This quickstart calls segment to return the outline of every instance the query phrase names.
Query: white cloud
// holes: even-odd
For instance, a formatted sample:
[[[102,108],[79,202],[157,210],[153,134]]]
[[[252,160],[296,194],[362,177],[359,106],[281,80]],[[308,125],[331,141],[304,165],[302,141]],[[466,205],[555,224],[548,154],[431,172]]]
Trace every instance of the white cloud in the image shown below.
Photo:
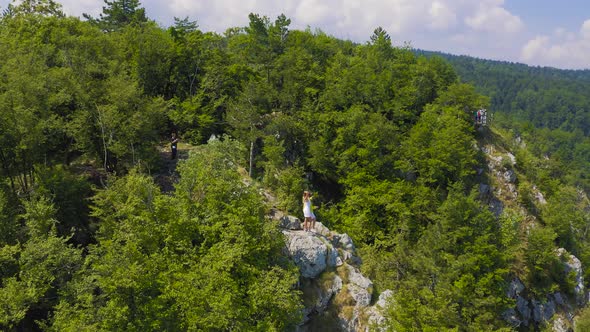
[[[319,28],[340,38],[349,38],[360,42],[368,40],[375,27],[382,26],[391,34],[393,39],[398,41],[409,40],[421,35],[434,33],[439,34],[458,29],[481,31],[491,24],[502,27],[499,32],[516,31],[522,27],[522,23],[518,17],[513,15],[503,8],[503,1],[495,0],[484,0],[477,2],[462,0],[287,0],[280,1],[266,0],[224,0],[210,1],[176,0],[165,2],[154,0],[144,0],[144,4],[150,14],[163,23],[171,23],[171,17],[167,19],[162,15],[189,17],[197,20],[202,28],[222,32],[228,27],[243,26],[248,23],[247,14],[252,12],[268,16],[272,19],[282,12],[292,20],[292,28],[304,28],[309,25],[313,28]],[[494,33],[490,27],[488,33]],[[71,2],[75,0],[64,0]]]
[[[394,40],[410,40],[427,33],[443,33],[458,29],[481,30],[492,24],[500,24],[503,30],[514,31],[522,25],[520,19],[503,9],[504,0],[481,0],[477,2],[466,0],[286,0],[279,1],[271,0],[172,0],[168,1],[154,0],[142,0],[142,5],[146,8],[148,16],[165,25],[171,24],[174,17],[188,17],[199,22],[201,29],[223,32],[229,27],[244,26],[248,23],[248,14],[252,12],[268,16],[272,19],[282,13],[292,19],[292,28],[304,28],[308,25],[314,28],[319,28],[340,38],[349,38],[359,42],[368,40],[374,28],[380,25],[389,32]],[[56,0],[63,4],[64,9],[68,14],[79,16],[84,12],[96,15],[100,13],[104,4],[103,0]],[[4,3],[8,4],[9,0],[0,0],[0,6]]]
[[[167,6],[172,13],[177,17],[182,16],[182,17],[186,16],[190,13],[200,12],[204,6],[198,1],[177,0],[169,1]]]
[[[560,68],[579,69],[585,69],[590,68],[590,57],[587,56],[590,54],[590,20],[586,20],[582,25],[578,33],[563,31],[558,31],[561,33],[555,33],[551,36],[541,35],[530,40],[521,48],[521,60],[527,63],[544,66],[551,66]]]
[[[559,27],[553,30],[555,31],[553,32],[554,36],[559,37],[557,38],[565,36],[567,34],[567,30],[566,29],[562,27]]]
[[[430,5],[429,13],[431,21],[429,26],[434,29],[446,29],[455,25],[457,21],[457,16],[446,4],[439,1],[435,1]]]
[[[587,19],[582,25],[581,30],[580,28],[580,33],[582,36],[582,37],[586,39],[590,39],[590,19]]]
[[[324,21],[328,20],[334,12],[325,1],[319,0],[302,0],[298,5],[294,13],[296,17],[300,18],[302,23],[311,25],[320,24]]]
[[[508,33],[514,33],[520,31],[524,25],[518,16],[514,16],[501,6],[488,6],[484,1],[475,13],[465,18],[465,23],[470,27],[477,30],[492,32],[498,31]]]
[[[98,16],[102,11],[103,1],[91,0],[53,0],[62,5],[62,9],[67,15],[81,17],[83,13],[91,14],[89,15],[94,16]],[[12,0],[0,0],[0,9],[6,9],[9,4],[13,3],[14,5],[18,5],[22,3],[22,0],[18,0],[13,2]]]
[[[523,48],[521,52],[521,58],[526,62],[530,61],[536,57],[540,53],[544,50],[548,48],[549,42],[549,37],[545,36],[538,36],[528,42]]]
[[[70,15],[76,16],[80,16],[84,13],[87,13],[93,16],[98,16],[102,11],[103,2],[100,6],[96,6],[96,0],[79,0],[77,1],[66,1],[62,2],[64,12]]]

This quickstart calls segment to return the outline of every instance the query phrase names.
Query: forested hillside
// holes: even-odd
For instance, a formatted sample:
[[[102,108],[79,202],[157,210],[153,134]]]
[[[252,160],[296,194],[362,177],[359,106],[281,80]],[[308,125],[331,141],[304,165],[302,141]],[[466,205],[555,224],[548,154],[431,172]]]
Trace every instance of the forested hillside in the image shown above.
[[[476,90],[464,73],[439,57],[416,56],[410,49],[393,47],[389,33],[378,27],[365,45],[339,40],[320,31],[290,29],[290,18],[249,14],[246,27],[230,27],[222,34],[200,30],[197,22],[186,18],[165,29],[148,18],[138,0],[106,0],[102,15],[83,19],[66,16],[52,0],[29,0],[5,9],[0,20],[0,329],[11,331],[184,331],[188,330],[289,331],[301,323],[303,305],[302,276],[284,252],[285,241],[276,224],[266,217],[271,207],[262,193],[271,193],[276,209],[300,216],[302,190],[312,190],[319,220],[353,239],[363,262],[362,271],[373,280],[376,295],[388,288],[394,292],[386,316],[389,330],[472,331],[511,330],[518,327],[504,315],[517,304],[509,291],[512,280],[521,280],[529,298],[540,300],[557,292],[574,314],[586,301],[578,302],[578,285],[556,250],[562,248],[579,258],[584,267],[590,266],[588,185],[582,171],[588,170],[587,117],[588,89],[574,96],[551,91],[540,81],[530,94],[554,96],[564,108],[521,106],[520,121],[512,127],[507,119],[497,129],[474,126],[473,112],[483,107],[495,112],[502,90]],[[170,133],[176,133],[191,153],[173,165],[169,160]],[[563,80],[577,89],[590,83],[585,73],[568,72]],[[509,184],[496,182],[498,169],[518,177]],[[516,163],[499,157],[492,150],[516,154]],[[173,185],[169,188],[153,180],[169,174]],[[481,189],[486,187],[515,189],[509,194]],[[543,329],[545,323],[537,322],[520,329]],[[492,203],[503,201],[503,209],[489,209]],[[543,204],[534,195],[544,193]],[[537,121],[533,109],[543,113]],[[499,158],[492,168],[490,158]]]
[[[493,110],[510,115],[510,119],[520,122],[528,122],[534,126],[552,129],[560,129],[571,132],[579,131],[585,136],[590,135],[590,101],[590,70],[562,70],[546,67],[533,67],[522,64],[480,59],[466,56],[456,56],[448,54],[434,52],[418,51],[417,54],[422,54],[429,57],[434,56],[439,56],[451,63],[462,81],[473,84],[479,92],[491,97],[491,106]]]
[[[524,137],[529,148],[535,155],[551,157],[553,172],[549,177],[566,178],[569,184],[590,190],[590,181],[588,177],[590,170],[590,70],[562,70],[545,67],[533,67],[521,64],[479,59],[466,56],[456,56],[437,52],[417,51],[418,54],[441,57],[448,61],[453,66],[461,80],[475,86],[478,92],[491,97],[490,109],[494,114],[497,125],[511,130],[514,135]]]

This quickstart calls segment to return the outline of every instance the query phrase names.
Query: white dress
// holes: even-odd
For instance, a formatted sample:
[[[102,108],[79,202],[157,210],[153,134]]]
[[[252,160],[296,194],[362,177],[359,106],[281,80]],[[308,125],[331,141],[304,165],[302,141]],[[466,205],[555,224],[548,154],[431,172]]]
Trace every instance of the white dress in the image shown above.
[[[315,218],[315,217],[311,209],[311,200],[306,200],[308,201],[304,201],[303,209],[303,213],[305,218]]]

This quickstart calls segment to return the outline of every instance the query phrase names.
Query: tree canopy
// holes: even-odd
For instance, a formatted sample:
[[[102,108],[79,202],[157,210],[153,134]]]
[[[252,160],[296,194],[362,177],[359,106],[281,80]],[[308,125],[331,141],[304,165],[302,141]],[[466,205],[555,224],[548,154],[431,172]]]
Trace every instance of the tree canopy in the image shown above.
[[[301,321],[303,306],[298,270],[285,254],[283,235],[267,215],[271,206],[262,193],[272,195],[275,208],[300,216],[302,190],[314,190],[317,217],[329,227],[351,235],[363,261],[363,272],[374,280],[377,293],[391,288],[396,294],[387,318],[394,330],[477,331],[510,329],[501,314],[514,305],[505,292],[512,277],[519,276],[533,295],[541,296],[557,290],[571,297],[574,291],[554,250],[560,246],[590,265],[590,248],[587,236],[589,147],[588,143],[586,73],[496,65],[414,53],[409,47],[393,47],[396,38],[379,26],[364,44],[340,40],[317,30],[291,30],[291,20],[282,14],[275,19],[251,12],[246,27],[229,27],[224,34],[203,31],[187,16],[165,29],[149,19],[138,0],[107,0],[98,19],[85,14],[85,20],[64,15],[59,4],[50,0],[34,0],[11,4],[0,20],[0,330],[94,331],[199,330],[281,331],[294,329]],[[535,227],[516,208],[494,216],[478,189],[492,176],[484,170],[486,157],[480,143],[487,138],[473,126],[473,110],[492,109],[498,122],[496,143],[515,151],[517,164],[505,166],[519,174],[517,203],[536,220]],[[166,156],[171,131],[178,134],[191,152],[175,165]],[[540,206],[533,198],[533,186],[546,193],[547,205]],[[166,188],[153,178],[172,177],[174,184]],[[555,87],[562,83],[573,89],[567,93]]]

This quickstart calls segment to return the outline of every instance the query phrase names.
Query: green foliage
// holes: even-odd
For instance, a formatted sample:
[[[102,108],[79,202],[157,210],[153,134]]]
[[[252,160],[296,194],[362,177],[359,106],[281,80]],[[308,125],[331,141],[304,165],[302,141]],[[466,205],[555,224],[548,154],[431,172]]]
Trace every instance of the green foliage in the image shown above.
[[[528,240],[528,245],[525,254],[526,265],[528,269],[527,280],[533,286],[531,290],[538,295],[544,294],[558,290],[559,287],[557,283],[561,279],[563,272],[563,268],[555,252],[555,248],[553,242],[557,236],[550,228],[537,227],[529,229]]]
[[[0,186],[0,247],[10,244],[14,244],[18,240],[19,236],[19,224],[15,216],[16,208],[15,200],[10,198]]]
[[[92,236],[92,228],[89,217],[89,200],[92,195],[92,191],[88,180],[84,177],[74,175],[66,170],[63,166],[59,165],[54,168],[49,168],[39,167],[36,182],[35,192],[39,195],[51,197],[52,202],[56,209],[55,214],[55,218],[60,221],[56,226],[58,235],[64,237],[73,236],[74,241],[81,244],[89,242]]]
[[[588,199],[582,199],[581,194],[574,188],[568,187],[564,187],[549,199],[546,206],[543,210],[543,219],[547,225],[557,234],[557,239],[558,245],[577,255],[579,244],[585,243],[587,239],[588,216],[585,212],[590,205]]]
[[[533,188],[529,182],[523,181],[518,181],[518,192],[519,194],[517,198],[518,202],[524,206],[530,213],[536,214],[538,213],[537,208],[535,204],[535,199],[534,195]]]
[[[26,223],[29,235],[27,240],[23,245],[7,246],[0,248],[0,278],[0,326],[4,329],[20,328],[30,329],[39,327],[35,321],[45,319],[41,313],[51,310],[58,302],[57,292],[67,284],[73,274],[80,268],[82,261],[81,251],[67,244],[67,239],[55,236],[55,209],[47,198],[41,197],[24,203],[26,212],[22,216]]]
[[[292,289],[297,279],[296,269],[282,257],[281,249],[284,244],[280,232],[264,220],[262,213],[263,205],[260,197],[254,189],[244,184],[237,168],[241,163],[242,149],[238,142],[226,139],[211,142],[194,150],[190,157],[179,166],[181,179],[173,196],[164,196],[149,177],[133,172],[124,178],[116,180],[96,195],[93,215],[102,222],[97,236],[98,244],[92,247],[85,269],[78,274],[58,306],[50,330],[68,330],[73,328],[111,330],[200,330],[237,328],[248,330],[281,330],[291,327],[299,321],[300,300],[298,292]]]
[[[538,158],[551,158],[542,162],[544,168],[522,166],[529,172],[539,172],[539,179],[535,181],[541,188],[545,187],[549,182],[558,178],[574,186],[581,186],[587,191],[590,187],[588,180],[588,142],[590,131],[590,93],[590,77],[586,71],[566,70],[544,67],[530,67],[526,65],[479,59],[463,56],[455,56],[433,52],[418,52],[430,57],[441,56],[451,64],[463,81],[474,85],[479,92],[490,96],[490,119],[499,126],[512,130],[524,140],[528,149]]]
[[[590,330],[590,308],[585,308],[587,309],[583,309],[581,313],[575,319],[574,327],[575,327],[574,331],[577,332],[581,332],[585,331]]]
[[[408,139],[404,143],[404,159],[399,163],[406,172],[417,174],[419,182],[434,186],[440,186],[444,187],[451,183],[462,180],[468,180],[470,176],[474,174],[474,169],[477,162],[476,151],[473,147],[474,139],[470,132],[470,124],[466,119],[466,115],[456,108],[447,108],[439,109],[432,107],[424,112],[417,123],[410,131]]]
[[[406,295],[400,297],[396,296],[394,304],[389,312],[397,330],[493,330],[500,329],[505,325],[499,318],[499,314],[507,307],[508,302],[502,293],[503,285],[507,274],[506,261],[501,246],[500,234],[490,212],[481,208],[475,199],[475,193],[465,197],[460,186],[455,186],[444,203],[439,207],[434,222],[425,229],[422,236],[418,241],[417,250],[409,266],[416,271],[412,274],[418,278],[402,278],[398,288]]]
[[[84,17],[94,24],[101,28],[102,30],[111,32],[116,31],[130,24],[138,24],[147,21],[144,8],[139,8],[140,4],[140,0],[116,0],[112,1],[104,0],[105,5],[98,19],[92,18],[89,14],[84,14]]]
[[[500,313],[514,304],[504,294],[509,271],[523,277],[531,293],[541,298],[551,291],[571,292],[573,283],[554,252],[557,243],[590,265],[590,248],[586,234],[588,200],[577,188],[589,189],[587,176],[590,145],[587,141],[586,93],[572,81],[586,76],[540,69],[529,72],[549,79],[520,85],[513,75],[479,78],[480,67],[456,72],[444,58],[417,56],[408,48],[393,47],[390,34],[378,27],[363,46],[337,39],[317,30],[289,30],[291,21],[283,14],[274,19],[251,13],[247,27],[230,27],[224,35],[202,31],[187,17],[166,30],[149,21],[138,0],[106,1],[100,18],[85,21],[65,16],[53,1],[33,0],[9,8],[0,24],[0,122],[0,329],[75,331],[230,330],[290,330],[300,322],[302,310],[296,269],[283,254],[283,235],[267,220],[259,182],[276,194],[278,207],[293,214],[301,210],[301,190],[310,189],[320,197],[322,221],[353,238],[363,260],[363,271],[374,280],[377,292],[388,288],[396,291],[387,316],[393,330],[482,331],[506,329]],[[502,164],[519,172],[519,201],[540,220],[536,227],[515,207],[496,219],[469,189],[492,182],[476,172],[484,158],[478,151],[477,138],[487,139],[488,132],[473,130],[473,110],[491,107],[515,116],[498,116],[498,123],[511,125],[502,147],[514,150],[518,165]],[[160,173],[155,167],[161,159],[157,147],[170,130],[178,133],[185,142],[195,144],[189,158],[177,162],[178,179],[173,191],[163,194],[152,178],[139,170]],[[352,315],[352,299],[343,294],[335,301],[344,315]],[[546,196],[549,204],[542,208],[535,205],[533,184]],[[90,173],[102,188],[92,189],[82,171]],[[556,88],[542,91],[556,82],[566,82],[567,94]],[[458,81],[476,77],[479,88]],[[322,319],[334,323],[335,313],[330,311]],[[106,182],[97,168],[112,173]],[[547,78],[562,73],[568,79]],[[530,122],[512,124],[511,118]],[[477,91],[491,92],[488,98]]]
[[[57,16],[61,17],[65,16],[62,10],[62,6],[58,3],[54,1],[50,0],[26,0],[18,2],[20,4],[9,4],[5,12],[5,15],[10,17],[17,16],[31,16],[35,15],[52,16]]]
[[[523,222],[524,216],[520,212],[510,209],[505,209],[499,219],[502,244],[506,249],[507,247],[509,256],[511,252],[514,255],[516,247],[519,245],[519,229]]]
[[[484,93],[492,98],[491,108],[495,111],[513,115],[514,120],[522,120],[529,121],[536,127],[563,128],[571,132],[578,128],[588,134],[588,91],[587,87],[590,82],[590,78],[586,72],[582,71],[566,70],[544,67],[529,67],[528,65],[478,59],[465,56],[458,56],[429,52],[420,52],[428,56],[434,55],[441,56],[451,63],[458,74],[465,82],[471,83],[478,88],[479,92]]]
[[[265,181],[269,187],[274,189],[277,196],[278,203],[277,207],[291,214],[299,214],[299,210],[301,209],[301,194],[306,187],[306,182],[303,176],[303,168],[295,166],[293,167],[289,167],[281,170],[277,170],[274,174],[265,173],[265,180],[271,177],[271,180]]]
[[[316,121],[318,139],[311,142],[309,148],[310,152],[309,163],[314,171],[328,178],[337,179],[345,185],[351,186],[359,182],[362,183],[374,177],[385,179],[392,177],[393,164],[397,154],[396,148],[399,143],[396,133],[397,129],[384,116],[367,111],[360,107],[354,107],[345,112],[323,113]]]

